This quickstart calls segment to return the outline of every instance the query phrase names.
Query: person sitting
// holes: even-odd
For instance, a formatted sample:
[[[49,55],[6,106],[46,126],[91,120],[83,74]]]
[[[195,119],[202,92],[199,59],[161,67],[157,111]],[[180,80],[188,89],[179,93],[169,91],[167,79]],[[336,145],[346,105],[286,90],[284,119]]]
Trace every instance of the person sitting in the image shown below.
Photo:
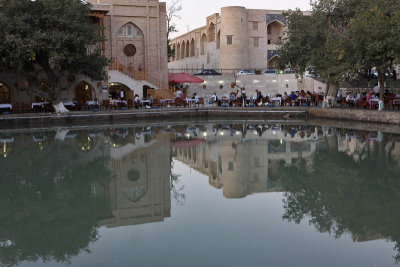
[[[139,97],[140,96],[136,94],[134,98],[134,106],[137,110],[140,106],[141,108],[141,103]]]
[[[298,97],[293,90],[289,96],[289,100],[290,98],[291,103],[294,103]]]
[[[310,91],[307,91],[306,95],[307,101],[307,106],[310,106],[312,101],[312,95]]]
[[[290,96],[286,93],[288,92],[284,92],[284,93],[281,98],[282,104],[284,107],[288,101],[289,97]]]
[[[200,103],[199,102],[199,98],[197,94],[198,93],[194,93],[193,97],[191,98],[194,99],[196,104]]]
[[[177,89],[176,93],[175,91],[176,98],[182,98],[183,94],[182,90],[180,88],[178,89]]]
[[[349,107],[354,107],[355,100],[354,97],[353,93],[349,93],[346,98],[346,102]]]
[[[215,92],[214,93],[212,97],[211,98],[214,105],[214,103],[218,105],[216,106],[221,106],[221,102],[218,98]]]
[[[150,102],[150,106],[152,106],[154,102],[154,98],[150,95],[148,95],[148,99]]]
[[[230,95],[229,101],[229,105],[232,106],[235,101],[236,103],[236,98],[237,100],[236,95],[233,91]]]

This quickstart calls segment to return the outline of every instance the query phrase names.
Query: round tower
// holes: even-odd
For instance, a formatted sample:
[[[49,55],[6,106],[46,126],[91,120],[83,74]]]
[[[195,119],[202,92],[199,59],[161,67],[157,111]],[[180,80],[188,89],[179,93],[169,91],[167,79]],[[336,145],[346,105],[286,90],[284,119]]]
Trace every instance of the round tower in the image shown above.
[[[247,69],[249,64],[248,59],[248,25],[246,11],[244,7],[233,6],[231,7],[223,7],[221,10],[221,30],[220,53],[220,69]]]

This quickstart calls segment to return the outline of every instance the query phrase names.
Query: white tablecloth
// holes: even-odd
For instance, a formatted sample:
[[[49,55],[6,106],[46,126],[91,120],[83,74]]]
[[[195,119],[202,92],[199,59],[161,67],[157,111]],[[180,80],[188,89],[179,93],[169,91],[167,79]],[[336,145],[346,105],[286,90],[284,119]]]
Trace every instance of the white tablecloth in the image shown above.
[[[270,102],[279,102],[281,105],[281,97],[277,97],[269,99],[272,101]]]
[[[33,102],[31,106],[32,106],[32,110],[35,106],[38,107],[45,107],[43,106],[50,103],[48,102]]]
[[[117,104],[121,103],[125,105],[127,105],[127,101],[123,100],[110,100],[110,103],[114,105]]]
[[[12,105],[10,104],[0,104],[0,109],[8,109],[6,108],[11,109],[12,109]]]
[[[96,101],[88,101],[85,103],[89,106],[95,106],[100,104]]]
[[[168,103],[173,103],[174,101],[174,99],[161,99],[160,102],[161,103],[165,102]]]
[[[77,105],[73,102],[63,102],[63,105],[66,106],[74,106]]]

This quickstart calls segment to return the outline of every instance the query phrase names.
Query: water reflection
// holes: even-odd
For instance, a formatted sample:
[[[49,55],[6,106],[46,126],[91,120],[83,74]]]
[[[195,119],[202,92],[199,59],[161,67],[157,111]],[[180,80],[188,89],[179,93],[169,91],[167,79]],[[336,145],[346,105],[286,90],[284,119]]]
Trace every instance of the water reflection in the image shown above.
[[[400,189],[400,136],[375,132],[349,130],[303,125],[285,125],[269,123],[243,124],[207,124],[92,129],[66,129],[36,132],[17,131],[0,134],[1,153],[0,166],[0,263],[5,266],[16,265],[23,261],[48,261],[67,262],[73,257],[88,251],[89,245],[100,238],[98,229],[102,226],[109,228],[163,221],[171,215],[171,202],[184,203],[185,195],[184,188],[177,183],[185,183],[184,179],[171,171],[175,159],[207,176],[209,185],[221,191],[225,198],[244,198],[248,195],[271,192],[283,192],[284,219],[298,223],[307,219],[318,231],[332,233],[337,239],[344,233],[351,233],[355,242],[379,239],[391,239],[397,244],[400,240],[400,231],[397,226],[400,221],[400,204],[398,193]]]

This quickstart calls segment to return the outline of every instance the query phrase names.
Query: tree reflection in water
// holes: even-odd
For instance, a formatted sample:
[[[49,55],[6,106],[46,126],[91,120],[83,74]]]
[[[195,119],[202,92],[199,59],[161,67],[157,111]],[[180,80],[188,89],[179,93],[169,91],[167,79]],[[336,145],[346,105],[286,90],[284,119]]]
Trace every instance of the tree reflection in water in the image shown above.
[[[391,154],[393,148],[392,137],[372,144],[369,149],[364,149],[357,161],[346,153],[338,151],[337,137],[327,137],[320,142],[324,146],[312,156],[311,164],[302,159],[290,166],[280,165],[281,180],[284,191],[284,206],[285,210],[284,219],[298,223],[309,217],[309,222],[316,227],[318,231],[332,234],[337,238],[347,232],[351,232],[354,241],[365,241],[369,240],[387,238],[395,242],[398,253],[395,259],[398,264],[400,257],[400,193],[400,165]]]
[[[103,199],[93,199],[92,188],[93,183],[103,183],[109,180],[110,174],[104,165],[105,157],[96,157],[82,161],[83,157],[77,158],[78,152],[70,146],[57,143],[36,150],[33,142],[30,149],[25,147],[14,154],[12,159],[0,162],[0,266],[12,266],[24,261],[48,261],[67,262],[72,257],[83,251],[87,251],[88,245],[99,237],[97,229],[99,219],[106,217],[107,209]]]

